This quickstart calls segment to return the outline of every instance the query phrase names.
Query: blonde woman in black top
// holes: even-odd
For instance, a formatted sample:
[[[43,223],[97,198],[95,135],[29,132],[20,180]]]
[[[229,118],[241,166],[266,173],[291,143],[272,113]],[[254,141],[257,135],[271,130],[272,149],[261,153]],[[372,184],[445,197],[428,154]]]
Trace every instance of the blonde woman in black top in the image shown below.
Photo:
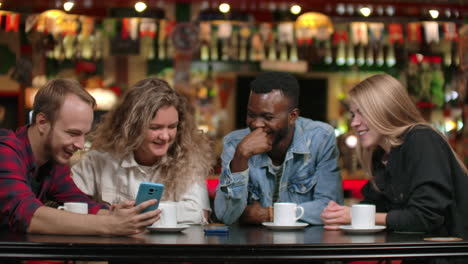
[[[376,224],[386,226],[388,230],[404,232],[419,232],[440,236],[456,236],[468,239],[468,193],[466,189],[468,185],[467,169],[450,146],[444,136],[425,121],[412,101],[403,85],[397,79],[385,74],[371,76],[350,90],[352,121],[351,125],[355,131],[359,141],[357,152],[363,168],[372,179],[363,187],[364,203],[375,204],[377,209]],[[340,225],[349,224],[351,220],[350,207],[341,206],[332,201],[322,212],[321,217],[327,229],[338,229]]]

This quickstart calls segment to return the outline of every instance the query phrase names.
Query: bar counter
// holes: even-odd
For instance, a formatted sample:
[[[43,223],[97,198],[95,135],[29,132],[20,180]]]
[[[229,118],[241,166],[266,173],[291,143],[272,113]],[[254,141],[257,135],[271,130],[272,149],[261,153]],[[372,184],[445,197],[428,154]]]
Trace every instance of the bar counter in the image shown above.
[[[262,226],[243,226],[233,225],[228,235],[212,235],[206,236],[203,231],[204,226],[192,226],[180,232],[174,233],[150,232],[129,237],[71,236],[18,234],[5,231],[0,233],[0,261],[5,258],[26,260],[30,259],[93,260],[110,260],[143,261],[148,260],[154,262],[160,261],[183,262],[259,261],[290,262],[320,260],[367,260],[398,259],[420,257],[437,257],[460,256],[468,257],[468,241],[464,240],[451,242],[441,241],[425,241],[426,234],[407,234],[383,231],[369,234],[352,234],[341,231],[326,231],[320,226],[309,226],[304,229],[295,231],[274,231]]]

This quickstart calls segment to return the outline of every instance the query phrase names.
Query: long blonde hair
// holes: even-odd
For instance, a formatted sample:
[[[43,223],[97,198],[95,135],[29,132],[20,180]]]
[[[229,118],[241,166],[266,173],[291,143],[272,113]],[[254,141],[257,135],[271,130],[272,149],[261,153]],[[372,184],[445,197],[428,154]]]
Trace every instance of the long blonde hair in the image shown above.
[[[392,147],[403,144],[402,134],[418,125],[422,125],[432,129],[439,134],[442,138],[446,139],[439,131],[426,122],[410,97],[406,89],[398,80],[391,76],[386,74],[379,74],[370,77],[361,82],[351,89],[349,93],[350,101],[358,106],[361,113],[366,120],[369,126],[376,130],[378,133],[382,134],[384,138]],[[366,148],[361,148],[358,143],[357,154],[365,171],[372,177],[372,156],[378,147]],[[452,149],[451,149],[461,167],[466,173],[467,169],[461,160]]]
[[[104,116],[102,121],[91,136],[92,144],[92,149],[110,153],[116,158],[122,158],[134,151],[143,143],[145,130],[149,127],[150,122],[155,116],[158,110],[163,107],[172,106],[176,108],[179,118],[176,139],[165,156],[161,158],[158,165],[159,177],[158,182],[165,185],[164,199],[178,199],[190,185],[196,182],[202,184],[211,171],[214,160],[209,140],[203,133],[197,130],[193,117],[189,110],[189,105],[186,99],[169,86],[167,82],[153,77],[139,81],[134,85],[122,96],[117,105]],[[198,175],[195,179],[190,175]]]

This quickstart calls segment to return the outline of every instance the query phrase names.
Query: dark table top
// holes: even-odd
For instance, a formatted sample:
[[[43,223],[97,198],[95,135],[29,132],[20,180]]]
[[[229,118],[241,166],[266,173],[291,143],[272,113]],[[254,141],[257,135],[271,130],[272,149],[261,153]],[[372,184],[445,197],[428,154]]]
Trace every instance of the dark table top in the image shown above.
[[[384,231],[366,234],[352,234],[341,231],[326,231],[320,226],[311,226],[295,231],[274,231],[262,226],[239,226],[235,225],[230,227],[229,235],[204,235],[203,226],[192,226],[180,232],[172,233],[150,232],[129,237],[76,236],[42,235],[21,234],[8,232],[0,232],[0,258],[33,259],[119,260],[184,261],[235,261],[248,260],[253,261],[260,260],[271,261],[318,260],[387,259],[417,257],[468,256],[468,241],[464,240],[451,242],[441,241],[425,241],[426,234],[418,234],[398,233]]]

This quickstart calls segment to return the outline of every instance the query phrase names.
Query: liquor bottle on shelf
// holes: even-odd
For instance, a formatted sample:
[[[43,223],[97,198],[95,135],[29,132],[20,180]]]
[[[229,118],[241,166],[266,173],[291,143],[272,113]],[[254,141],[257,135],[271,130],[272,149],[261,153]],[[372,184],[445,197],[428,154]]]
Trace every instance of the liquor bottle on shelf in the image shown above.
[[[378,48],[376,59],[376,63],[378,67],[379,65],[379,67],[384,65],[384,52],[383,45],[381,42],[378,47]]]
[[[285,42],[281,43],[280,44],[280,60],[283,61],[287,61],[288,59],[288,50],[287,43]]]
[[[358,49],[357,64],[359,66],[363,66],[365,63],[365,48],[363,44],[360,44]]]
[[[209,48],[207,43],[203,41],[200,46],[200,60],[203,61],[208,61],[209,59]]]
[[[374,63],[374,58],[373,45],[371,44],[369,44],[367,48],[366,59],[366,65],[368,66],[372,66]]]
[[[290,56],[289,55],[289,60],[293,62],[297,62],[299,60],[298,55],[298,50],[297,45],[294,41],[291,45]]]
[[[386,60],[386,65],[389,67],[393,67],[396,63],[395,53],[394,49],[394,45],[392,43],[388,43],[390,44],[387,47],[387,52],[385,62]]]
[[[221,42],[221,60],[226,61],[229,59],[229,46],[228,39],[222,39]]]
[[[158,58],[159,60],[163,60],[166,59],[166,55],[165,42],[165,37],[163,38],[158,40]]]
[[[268,60],[274,61],[277,60],[276,47],[276,41],[275,34],[273,34],[271,39],[269,43],[268,51],[268,55],[267,56]]]
[[[343,41],[339,41],[337,45],[338,45],[337,49],[336,60],[336,64],[340,66],[345,65],[346,61],[346,53],[345,49],[346,43]]]
[[[324,60],[325,64],[329,65],[330,64],[333,62],[332,51],[331,47],[330,40],[327,40],[325,43],[325,53]]]
[[[232,60],[238,60],[239,58],[238,52],[239,48],[239,35],[238,31],[233,31],[233,33],[230,41],[229,50],[229,58]]]
[[[247,59],[247,40],[246,38],[242,38],[240,42],[239,61],[246,61]]]
[[[159,32],[158,41],[158,58],[159,60],[163,60],[166,59],[166,49],[165,45],[166,39],[166,34],[165,30],[166,26],[166,21],[161,19],[159,27],[160,28]]]
[[[452,64],[452,47],[450,42],[448,43],[446,42],[444,46],[445,46],[444,52],[443,55],[444,64],[447,68],[448,67]]]
[[[210,54],[211,61],[217,61],[219,59],[218,52],[218,42],[217,33],[215,32],[214,31],[212,37],[211,41],[211,45]]]
[[[351,42],[349,42],[347,46],[346,63],[349,67],[350,66],[355,64],[355,59],[354,44]]]

